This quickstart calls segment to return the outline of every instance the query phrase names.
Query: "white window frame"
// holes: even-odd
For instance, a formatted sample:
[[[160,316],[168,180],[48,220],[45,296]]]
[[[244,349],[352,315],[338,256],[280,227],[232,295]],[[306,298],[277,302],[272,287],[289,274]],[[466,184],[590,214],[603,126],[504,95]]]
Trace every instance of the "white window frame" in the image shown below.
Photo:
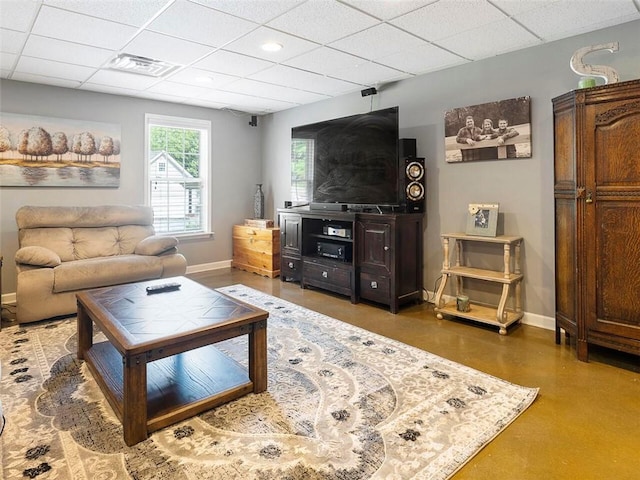
[[[291,188],[290,194],[294,204],[311,201],[312,193],[313,170],[315,139],[297,138],[292,140],[291,145],[291,180],[290,184]],[[294,170],[293,166],[294,158],[294,143],[299,142],[306,143],[306,156],[304,160],[305,166],[304,178],[299,179],[297,183],[294,177]]]
[[[211,122],[207,120],[185,118],[146,113],[145,118],[145,152],[144,175],[144,186],[145,204],[151,207],[151,194],[152,172],[150,166],[151,157],[150,144],[150,126],[158,126],[201,130],[200,142],[200,163],[199,168],[201,187],[201,228],[197,230],[167,231],[158,232],[162,234],[183,237],[191,237],[203,235],[211,235],[210,228],[210,174],[209,176],[211,157]]]

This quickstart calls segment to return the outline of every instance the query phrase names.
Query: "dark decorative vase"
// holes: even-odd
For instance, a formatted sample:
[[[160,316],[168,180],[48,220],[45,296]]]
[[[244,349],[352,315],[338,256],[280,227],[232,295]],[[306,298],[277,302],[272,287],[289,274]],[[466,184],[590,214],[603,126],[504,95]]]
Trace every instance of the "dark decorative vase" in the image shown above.
[[[254,196],[254,218],[259,219],[264,219],[264,195],[262,189],[262,184],[257,184],[257,190]]]

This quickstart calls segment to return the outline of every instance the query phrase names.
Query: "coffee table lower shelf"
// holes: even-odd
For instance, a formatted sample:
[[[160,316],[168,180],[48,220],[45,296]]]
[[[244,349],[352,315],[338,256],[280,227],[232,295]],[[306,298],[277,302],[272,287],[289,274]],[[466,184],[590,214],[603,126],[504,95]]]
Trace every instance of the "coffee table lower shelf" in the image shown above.
[[[124,359],[114,346],[107,342],[93,344],[86,353],[85,361],[104,394],[123,425],[126,440],[129,432],[137,436],[155,431],[247,394],[254,391],[254,385],[248,376],[247,369],[212,346],[206,346],[150,362],[146,366],[146,395],[140,391],[132,392],[136,397],[147,396],[136,401],[125,402]],[[131,405],[130,409],[125,411],[124,405]]]

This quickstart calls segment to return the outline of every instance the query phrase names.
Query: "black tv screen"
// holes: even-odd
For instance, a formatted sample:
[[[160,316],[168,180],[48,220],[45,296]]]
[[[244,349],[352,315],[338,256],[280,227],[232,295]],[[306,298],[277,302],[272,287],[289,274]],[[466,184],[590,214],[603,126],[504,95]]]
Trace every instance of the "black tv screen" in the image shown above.
[[[292,139],[306,139],[313,149],[312,203],[337,203],[351,205],[397,205],[399,200],[398,191],[398,162],[399,108],[394,107],[292,128]]]

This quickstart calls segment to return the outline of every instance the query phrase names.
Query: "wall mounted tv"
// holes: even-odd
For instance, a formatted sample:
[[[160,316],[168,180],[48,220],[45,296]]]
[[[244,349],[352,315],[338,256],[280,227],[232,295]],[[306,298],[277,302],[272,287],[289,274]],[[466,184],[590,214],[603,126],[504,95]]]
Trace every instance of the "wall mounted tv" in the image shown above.
[[[316,204],[341,204],[353,207],[376,206],[396,206],[399,202],[398,173],[399,107],[393,107],[384,109],[292,128],[292,139],[298,140],[305,139],[313,153],[312,157],[313,167],[309,169],[312,174],[311,203]]]

